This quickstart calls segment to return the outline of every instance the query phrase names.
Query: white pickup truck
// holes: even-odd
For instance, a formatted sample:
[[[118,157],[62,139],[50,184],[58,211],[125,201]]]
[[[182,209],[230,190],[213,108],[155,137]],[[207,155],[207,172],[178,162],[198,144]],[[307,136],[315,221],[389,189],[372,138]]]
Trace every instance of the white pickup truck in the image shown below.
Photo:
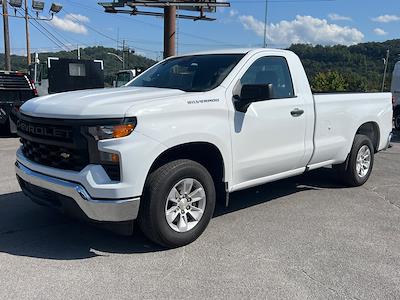
[[[170,58],[157,64],[121,88],[90,90],[57,94],[33,99],[24,104],[13,116],[22,144],[17,152],[16,173],[23,192],[36,202],[55,207],[67,213],[79,214],[91,220],[103,222],[130,222],[136,219],[143,232],[153,241],[167,247],[178,247],[192,242],[204,231],[213,215],[217,195],[227,201],[229,193],[284,178],[301,174],[309,170],[333,165],[348,186],[359,186],[366,182],[372,170],[375,153],[386,148],[389,144],[392,128],[392,97],[390,93],[313,95],[303,67],[298,57],[292,52],[269,49],[241,49],[201,53]]]

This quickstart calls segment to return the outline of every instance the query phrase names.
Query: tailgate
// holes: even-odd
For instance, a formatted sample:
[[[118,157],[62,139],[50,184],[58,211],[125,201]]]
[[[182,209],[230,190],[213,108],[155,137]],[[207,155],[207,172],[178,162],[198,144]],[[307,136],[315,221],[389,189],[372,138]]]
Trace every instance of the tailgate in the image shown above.
[[[19,107],[26,101],[36,96],[34,84],[30,82],[29,78],[25,74],[17,72],[0,72],[0,124],[3,124],[7,122],[10,112],[14,107]]]

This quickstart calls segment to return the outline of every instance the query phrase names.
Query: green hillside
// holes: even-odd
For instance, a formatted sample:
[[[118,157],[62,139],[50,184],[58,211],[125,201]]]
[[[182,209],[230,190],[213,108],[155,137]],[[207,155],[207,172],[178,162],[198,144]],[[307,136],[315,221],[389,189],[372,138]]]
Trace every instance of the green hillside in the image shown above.
[[[380,91],[383,79],[384,65],[383,60],[386,56],[386,51],[390,49],[390,54],[386,84],[385,83],[386,90],[390,90],[391,77],[395,63],[400,60],[400,39],[387,41],[382,43],[373,42],[360,44],[348,47],[339,45],[335,46],[313,46],[300,44],[292,45],[289,49],[299,55],[303,63],[310,81],[315,90],[328,91],[328,90],[351,91]],[[330,85],[325,82],[335,82]]]
[[[352,46],[314,46],[302,44],[292,45],[289,49],[299,55],[302,60],[311,84],[314,90],[319,91],[380,91],[382,83],[384,65],[382,60],[386,55],[387,48],[390,50],[390,57],[388,69],[388,74],[386,82],[386,90],[390,89],[391,76],[395,62],[400,60],[400,39],[380,43],[376,42],[364,43]],[[100,59],[104,60],[105,66],[105,80],[107,84],[111,84],[115,73],[122,68],[121,62],[107,53],[112,52],[122,56],[122,51],[111,48],[99,47],[91,47],[82,49],[81,54],[82,59]],[[156,62],[143,56],[130,54],[129,59],[129,66],[135,66],[148,67]],[[77,56],[76,50],[70,52],[40,53],[40,58],[43,62],[48,56],[72,58]],[[21,56],[16,56],[12,55],[12,64],[13,70],[26,70],[25,58]],[[0,53],[0,69],[3,69],[4,59],[4,55]]]

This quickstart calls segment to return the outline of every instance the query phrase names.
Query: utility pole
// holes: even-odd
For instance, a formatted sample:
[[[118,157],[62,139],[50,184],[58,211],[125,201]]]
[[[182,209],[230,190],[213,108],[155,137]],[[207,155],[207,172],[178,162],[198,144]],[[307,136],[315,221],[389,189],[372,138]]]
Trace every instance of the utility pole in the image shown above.
[[[382,85],[382,89],[381,91],[383,92],[385,87],[386,77],[387,70],[388,66],[390,50],[389,49],[387,50],[386,59],[384,59],[385,64],[383,78]]]
[[[125,70],[125,40],[123,40],[122,53],[122,58],[123,70]]]
[[[26,38],[26,45],[27,61],[28,67],[31,63],[31,56],[30,41],[29,22],[28,4],[28,0],[26,0],[24,1],[25,7],[25,20]]]
[[[39,58],[39,54],[35,52],[34,55],[34,81],[37,82],[39,81],[38,74],[37,75],[38,71],[38,66],[40,62]]]
[[[267,32],[267,28],[268,12],[268,0],[265,0],[265,11],[264,28],[264,40],[263,47],[266,48],[267,48],[267,37],[266,39]]]
[[[6,71],[10,71],[11,70],[10,43],[9,31],[8,14],[7,2],[8,1],[4,0],[2,1],[3,17],[3,22],[4,36],[4,40],[5,58],[4,67]]]
[[[130,67],[130,56],[131,50],[128,44],[127,48],[126,57],[125,56],[126,63],[126,67],[129,71]]]
[[[171,57],[169,56],[173,56],[176,54],[175,49],[175,45],[176,23],[176,7],[174,6],[168,6],[164,7],[164,58]]]

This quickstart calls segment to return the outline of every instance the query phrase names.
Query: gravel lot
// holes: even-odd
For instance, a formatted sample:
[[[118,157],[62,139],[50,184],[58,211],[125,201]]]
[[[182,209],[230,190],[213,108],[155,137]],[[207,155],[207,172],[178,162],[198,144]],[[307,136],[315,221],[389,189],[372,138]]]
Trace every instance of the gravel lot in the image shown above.
[[[122,237],[101,229],[74,220],[32,203],[21,193],[16,181],[13,168],[18,138],[0,138],[0,299],[59,299],[72,298],[81,299],[104,298],[108,299],[159,298],[239,298],[243,297],[277,299],[400,299],[400,136],[395,136],[392,149],[377,155],[372,177],[364,187],[349,189],[339,185],[330,169],[318,170],[305,175],[233,194],[229,209],[219,207],[207,230],[195,243],[181,249],[163,250],[145,239],[137,229],[133,237]]]

